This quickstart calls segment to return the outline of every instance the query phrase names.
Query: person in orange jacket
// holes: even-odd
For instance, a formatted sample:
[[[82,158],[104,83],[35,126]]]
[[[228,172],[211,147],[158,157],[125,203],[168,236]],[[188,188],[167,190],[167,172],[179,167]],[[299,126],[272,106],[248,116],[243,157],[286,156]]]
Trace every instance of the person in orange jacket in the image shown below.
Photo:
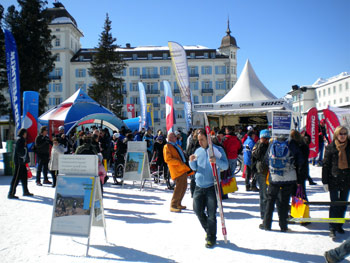
[[[170,132],[167,137],[168,143],[164,146],[163,150],[164,160],[168,165],[170,173],[171,178],[175,181],[176,184],[171,202],[170,211],[173,212],[181,212],[182,209],[186,209],[186,206],[183,206],[181,203],[187,188],[187,176],[191,175],[191,169],[186,165],[186,161],[185,156],[180,146],[176,144],[177,136],[172,132]]]

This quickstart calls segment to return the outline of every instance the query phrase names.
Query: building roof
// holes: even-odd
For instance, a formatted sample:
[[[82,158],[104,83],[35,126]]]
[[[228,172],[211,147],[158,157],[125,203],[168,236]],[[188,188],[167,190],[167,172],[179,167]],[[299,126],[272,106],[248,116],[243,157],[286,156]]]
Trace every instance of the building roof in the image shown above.
[[[237,102],[244,101],[254,101],[270,99],[277,99],[263,84],[259,79],[256,74],[248,59],[246,63],[238,80],[231,90],[217,103]]]
[[[319,87],[324,86],[337,81],[341,80],[345,78],[350,78],[350,72],[343,72],[335,76],[331,77],[327,79],[321,78],[317,79],[315,83],[312,84],[312,86],[316,88]]]
[[[228,21],[227,29],[226,31],[227,35],[222,38],[220,49],[222,48],[229,47],[233,46],[234,47],[238,48],[236,41],[236,39],[232,36],[230,35],[231,33],[229,25],[229,19]]]
[[[44,10],[44,14],[49,20],[51,25],[52,24],[73,24],[77,29],[78,27],[77,23],[76,21],[65,8],[63,4],[59,2],[55,3],[53,3],[54,7],[52,8],[48,8]]]

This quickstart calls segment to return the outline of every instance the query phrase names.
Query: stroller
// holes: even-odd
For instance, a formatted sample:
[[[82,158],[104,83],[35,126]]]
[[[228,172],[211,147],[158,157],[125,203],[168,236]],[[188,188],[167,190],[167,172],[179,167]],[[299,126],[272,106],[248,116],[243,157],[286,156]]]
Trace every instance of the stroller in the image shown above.
[[[162,164],[157,164],[157,157],[156,157],[152,159],[150,163],[150,171],[151,175],[153,178],[155,183],[160,183],[162,176],[165,181],[166,181],[167,187],[169,190],[173,190],[175,186],[175,181],[172,180],[167,166],[166,163]]]

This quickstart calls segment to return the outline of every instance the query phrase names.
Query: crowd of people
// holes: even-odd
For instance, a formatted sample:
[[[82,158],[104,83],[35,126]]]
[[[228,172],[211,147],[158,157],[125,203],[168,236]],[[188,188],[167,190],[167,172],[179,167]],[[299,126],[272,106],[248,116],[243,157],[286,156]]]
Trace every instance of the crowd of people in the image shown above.
[[[40,132],[35,141],[33,149],[36,155],[37,170],[36,179],[36,185],[49,184],[56,187],[58,168],[58,155],[63,154],[93,154],[100,155],[100,164],[112,167],[119,163],[124,163],[128,141],[146,141],[149,160],[165,171],[169,170],[171,177],[176,183],[170,206],[170,212],[180,212],[187,207],[181,203],[187,188],[187,177],[191,182],[190,188],[193,199],[193,209],[206,233],[206,247],[213,247],[216,243],[216,234],[217,224],[216,219],[217,201],[214,188],[214,180],[210,167],[210,163],[216,163],[219,174],[226,170],[226,176],[234,177],[238,155],[243,154],[246,191],[258,191],[260,199],[260,216],[262,220],[259,228],[267,231],[271,230],[273,212],[276,205],[279,217],[279,224],[281,232],[287,232],[291,196],[295,194],[298,187],[302,189],[306,200],[306,179],[311,184],[315,184],[309,174],[309,164],[322,165],[322,181],[325,191],[329,192],[331,202],[348,201],[350,185],[350,142],[348,129],[342,126],[336,127],[332,141],[325,135],[324,122],[320,122],[320,153],[317,160],[309,160],[309,149],[310,137],[307,133],[294,130],[288,135],[279,135],[272,138],[270,132],[266,129],[258,131],[249,125],[244,133],[242,128],[226,127],[215,129],[210,134],[214,147],[214,157],[209,157],[208,150],[208,137],[203,129],[197,129],[191,130],[186,134],[179,130],[167,133],[167,139],[160,129],[154,135],[150,129],[132,132],[123,127],[118,131],[113,131],[111,136],[108,129],[99,129],[95,126],[78,131],[73,131],[66,137],[63,126],[59,127],[59,133],[50,139],[46,125],[40,128]],[[26,142],[27,130],[21,129],[18,134],[14,155],[15,169],[8,196],[9,199],[17,199],[16,189],[20,180],[23,188],[23,195],[32,196],[28,189],[26,165],[30,162]],[[338,262],[350,252],[350,240],[337,249],[326,252],[325,256],[328,262]],[[329,218],[344,218],[347,206],[330,205]],[[337,233],[345,233],[341,223],[329,223],[330,237],[334,238]],[[50,171],[52,182],[47,178]],[[323,148],[327,145],[323,159]],[[40,180],[43,173],[43,181]]]

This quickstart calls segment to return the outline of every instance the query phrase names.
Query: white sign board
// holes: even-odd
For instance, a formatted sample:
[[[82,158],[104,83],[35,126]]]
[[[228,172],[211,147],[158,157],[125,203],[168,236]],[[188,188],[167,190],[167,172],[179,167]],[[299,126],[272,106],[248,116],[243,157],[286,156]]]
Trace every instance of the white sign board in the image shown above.
[[[58,161],[59,169],[59,173],[62,174],[72,174],[91,175],[93,176],[98,175],[98,156],[96,155],[59,155],[59,163]]]
[[[125,181],[142,181],[146,179],[150,178],[150,172],[148,156],[147,151],[147,145],[145,141],[141,142],[128,142],[128,149],[125,160],[124,174],[123,179]]]
[[[272,136],[285,135],[289,135],[291,130],[292,120],[292,112],[290,111],[273,111],[272,114]]]

